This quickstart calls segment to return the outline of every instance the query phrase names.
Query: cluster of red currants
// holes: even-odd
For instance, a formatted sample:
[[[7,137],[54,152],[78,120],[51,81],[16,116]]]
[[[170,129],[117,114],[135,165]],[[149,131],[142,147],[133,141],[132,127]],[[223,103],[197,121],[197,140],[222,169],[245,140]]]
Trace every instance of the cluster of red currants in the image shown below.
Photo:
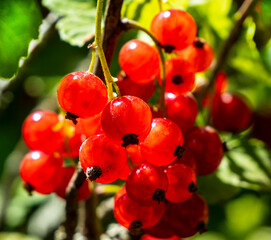
[[[62,79],[57,91],[57,95],[60,106],[67,112],[67,118],[78,124],[74,125],[70,120],[61,119],[57,114],[49,111],[38,111],[27,117],[23,126],[23,136],[27,146],[33,151],[26,155],[21,164],[21,176],[28,189],[45,194],[55,192],[63,197],[70,178],[74,171],[73,167],[63,167],[63,157],[78,157],[88,180],[103,183],[111,183],[119,179],[126,180],[126,183],[115,196],[114,205],[114,212],[116,220],[134,235],[141,234],[143,228],[145,233],[158,238],[187,237],[205,231],[209,213],[206,202],[196,192],[196,176],[212,174],[217,169],[223,156],[223,145],[216,130],[210,126],[194,126],[198,110],[196,101],[191,92],[195,86],[195,73],[207,70],[213,59],[213,51],[205,41],[196,37],[197,28],[194,19],[186,12],[179,10],[168,10],[158,14],[151,23],[151,32],[158,40],[167,57],[165,64],[166,76],[165,101],[167,118],[163,118],[160,112],[156,112],[145,102],[153,95],[155,78],[161,85],[159,57],[157,50],[151,46],[139,40],[132,40],[125,44],[119,53],[119,61],[122,71],[118,78],[118,85],[123,96],[108,101],[106,85],[97,76],[88,72],[78,72],[70,73]],[[246,129],[251,123],[251,111],[242,99],[225,91],[225,80],[218,80],[215,94],[207,99],[212,103],[211,112],[213,126],[219,130],[237,132]],[[80,200],[89,196],[88,182],[86,181],[79,191]],[[237,119],[241,111],[243,118]]]

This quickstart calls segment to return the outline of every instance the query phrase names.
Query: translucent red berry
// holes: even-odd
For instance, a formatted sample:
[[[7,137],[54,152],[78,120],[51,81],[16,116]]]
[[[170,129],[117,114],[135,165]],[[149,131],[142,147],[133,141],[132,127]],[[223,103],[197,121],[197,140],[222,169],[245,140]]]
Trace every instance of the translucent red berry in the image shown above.
[[[170,52],[178,50],[185,48],[189,45],[192,44],[196,36],[197,28],[196,24],[192,16],[188,13],[184,11],[175,9],[171,9],[169,10],[163,11],[157,14],[153,19],[150,27],[151,31],[158,40],[166,52]]]
[[[213,104],[211,110],[211,119],[214,127],[221,131],[233,132],[234,133],[242,131],[246,129],[251,125],[252,121],[252,114],[251,109],[249,105],[243,97],[226,92],[220,94],[216,94],[213,100]]]
[[[62,158],[51,155],[46,154],[40,151],[33,151],[26,154],[23,159],[20,166],[20,175],[22,179],[25,184],[25,188],[30,192],[35,191],[44,194],[48,194],[53,192],[57,187],[61,180],[61,170],[63,162]]]
[[[92,117],[86,118],[78,118],[77,120],[78,122],[76,126],[78,125],[79,129],[80,127],[82,132],[87,138],[89,137],[97,134],[102,133],[101,122],[101,113],[98,114]]]
[[[32,150],[40,150],[49,154],[55,152],[62,152],[64,149],[64,144],[65,136],[62,131],[63,129],[63,124],[61,124],[59,118],[57,114],[51,111],[45,110],[40,110],[42,111],[37,111],[29,115],[25,120],[23,124],[22,131],[22,135],[25,142],[28,147]]]
[[[148,101],[153,94],[155,89],[155,86],[154,81],[152,81],[146,84],[139,84],[131,80],[129,76],[123,71],[122,71],[117,75],[118,79],[117,84],[119,88],[121,95],[130,95],[138,97],[145,101]]]
[[[208,207],[205,201],[197,194],[193,194],[193,195],[188,201],[181,203],[168,203],[166,209],[165,216],[170,227],[173,232],[180,237],[186,238],[194,235],[198,232],[206,232],[206,225],[208,221],[209,215]]]
[[[127,194],[124,187],[116,194],[114,202],[114,213],[115,217],[119,224],[127,228],[131,231],[139,231],[146,228],[150,227],[156,224],[160,220],[164,213],[165,207],[164,203],[159,203],[154,201],[152,205],[145,206],[138,203],[130,198]]]
[[[102,80],[93,74],[88,72],[82,72],[74,72],[67,75],[62,79],[58,87],[57,92],[57,96],[60,106],[74,118],[78,117],[85,118],[91,117],[101,112],[106,104],[108,100],[106,87]]]
[[[166,110],[168,119],[169,119],[175,122],[181,129],[184,132],[192,128],[195,122],[197,115],[198,110],[197,103],[195,99],[192,94],[181,95],[177,95],[173,93],[166,93],[165,98]]]
[[[154,166],[148,163],[144,163],[136,167],[134,167],[127,179],[126,184],[126,190],[129,197],[138,202],[144,205],[152,204],[153,201],[157,201],[160,202],[165,200],[165,191],[166,193],[168,183],[166,175],[160,167]]]
[[[61,176],[61,181],[54,192],[60,197],[64,199],[66,199],[66,189],[76,169],[76,168],[73,167],[72,166],[68,167],[62,167],[61,171],[59,173]],[[83,184],[78,190],[77,196],[76,200],[79,201],[87,199],[90,195],[91,193],[88,185],[88,181],[86,179]]]
[[[121,48],[119,55],[119,62],[120,66],[129,77],[133,81],[139,84],[144,84],[152,82],[159,74],[159,58],[157,50],[148,44],[140,40],[135,39],[128,42]]]
[[[152,116],[151,111],[148,105],[142,99],[132,96],[124,96],[115,99],[108,103],[104,109],[102,113],[101,120],[102,127],[105,134],[111,139],[117,143],[125,147],[131,144],[138,144],[138,142],[143,140],[148,134],[151,128]]]
[[[176,157],[181,157],[183,150],[183,136],[181,131],[177,124],[172,121],[168,119],[162,118],[155,118],[152,123],[152,127],[150,133],[140,145],[141,153],[144,159],[148,162],[154,165],[160,166],[167,165],[172,162],[173,162]]]
[[[214,55],[213,51],[211,47],[206,41],[202,39],[197,37],[194,41],[193,44],[190,45],[186,48],[178,52],[178,57],[179,57],[188,61],[193,65],[194,65],[195,72],[201,72],[207,70],[213,61]]]
[[[121,175],[126,163],[127,159],[126,153],[125,149],[120,146],[115,144],[109,139],[104,135],[97,135],[90,137],[85,141],[84,141],[80,149],[79,153],[79,157],[82,168],[86,175],[89,180],[98,182],[103,183],[110,183],[117,180]]]
[[[185,141],[184,146],[188,148],[192,151],[196,161],[196,165],[197,175],[207,175],[213,173],[219,166],[223,156],[223,150],[222,143],[219,136],[216,131],[212,127],[208,126],[202,127],[195,127],[185,135]]]
[[[165,64],[166,74],[166,92],[170,92],[178,95],[187,93],[193,89],[194,88],[195,80],[195,74],[193,66],[188,62],[181,59],[176,58],[172,58],[172,59],[167,60]],[[161,83],[161,79],[159,77],[159,83]]]
[[[166,199],[171,202],[184,202],[188,200],[196,190],[196,175],[193,169],[190,167],[186,165],[182,164],[171,164],[163,171],[166,173],[168,180],[168,188],[166,192]]]

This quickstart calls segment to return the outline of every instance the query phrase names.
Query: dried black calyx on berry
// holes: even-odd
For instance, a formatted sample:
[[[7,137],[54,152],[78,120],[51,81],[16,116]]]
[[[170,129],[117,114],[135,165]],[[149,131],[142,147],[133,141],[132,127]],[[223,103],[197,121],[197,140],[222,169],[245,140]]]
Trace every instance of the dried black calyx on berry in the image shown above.
[[[182,82],[183,84],[183,80],[181,76],[179,75],[176,75],[172,76],[172,82],[177,85],[181,84]]]
[[[23,186],[27,192],[28,192],[31,197],[32,195],[33,190],[34,192],[34,187],[30,184],[26,182],[23,184]]]
[[[192,193],[197,191],[198,188],[197,187],[195,183],[193,182],[191,182],[188,188],[189,192],[193,192]]]
[[[196,230],[201,234],[208,231],[207,227],[206,229],[206,225],[203,221],[201,222],[196,226]]]
[[[134,221],[130,224],[129,229],[129,233],[133,240],[134,239],[140,239],[140,238],[143,234],[144,233],[142,229],[142,223],[139,221]]]
[[[182,157],[185,150],[185,148],[179,145],[178,146],[175,151],[174,156],[178,157],[176,158],[181,158]]]
[[[166,45],[161,45],[162,49],[163,48],[166,53],[170,53],[175,50],[175,46],[171,45],[170,45],[164,44]]]
[[[77,122],[77,118],[80,118],[78,116],[69,112],[67,112],[65,116],[65,119],[67,119],[71,120],[74,124],[75,125],[76,125],[78,121]]]
[[[194,41],[194,46],[198,48],[203,48],[205,43],[204,41],[198,38]]]
[[[93,167],[87,168],[86,173],[87,178],[91,181],[94,181],[101,176],[102,172],[101,168],[96,166],[91,166]]]
[[[154,201],[158,201],[159,205],[161,203],[159,202],[164,202],[165,200],[165,190],[160,189],[156,189],[152,197],[152,198]]]
[[[121,145],[121,146],[126,147],[129,145],[138,145],[139,142],[138,137],[140,135],[132,134],[128,134],[126,135],[122,138],[123,142]]]

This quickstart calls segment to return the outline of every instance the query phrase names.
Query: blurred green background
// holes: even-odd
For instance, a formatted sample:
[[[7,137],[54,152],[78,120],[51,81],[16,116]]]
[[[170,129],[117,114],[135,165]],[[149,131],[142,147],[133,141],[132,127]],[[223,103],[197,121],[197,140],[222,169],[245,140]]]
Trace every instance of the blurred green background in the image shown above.
[[[96,10],[96,0],[0,0],[0,176],[0,240],[54,239],[54,232],[63,221],[65,202],[53,195],[47,196],[36,194],[30,197],[23,188],[18,172],[20,162],[24,154],[28,151],[21,138],[21,127],[26,116],[35,109],[46,109],[57,110],[56,87],[63,76],[74,71],[87,71],[91,57],[87,45],[93,36]],[[271,144],[271,0],[263,0],[258,2],[251,14],[245,21],[240,37],[230,52],[229,57],[223,69],[229,78],[229,91],[242,93],[251,101],[255,115],[255,121],[253,127],[240,135],[221,134],[221,138],[228,143],[230,148],[235,148],[225,156],[219,169],[216,173],[206,177],[199,177],[199,193],[203,195],[210,207],[210,220],[208,226],[209,232],[192,238],[199,240],[271,240],[271,153],[269,148]],[[169,0],[163,2],[163,10],[171,7],[185,9],[195,18],[198,28],[198,35],[208,41],[217,56],[238,17],[236,12],[244,0]],[[122,16],[135,20],[149,29],[151,19],[159,12],[158,0],[125,0],[122,9]],[[119,48],[128,40],[137,37],[146,41],[151,41],[145,34],[134,31],[130,31],[120,35],[111,66],[112,73],[115,77],[119,70],[118,59]],[[101,219],[105,230],[110,222],[115,222],[112,213]],[[102,206],[108,199],[101,198],[100,215],[104,215]],[[199,76],[208,79],[212,69]]]

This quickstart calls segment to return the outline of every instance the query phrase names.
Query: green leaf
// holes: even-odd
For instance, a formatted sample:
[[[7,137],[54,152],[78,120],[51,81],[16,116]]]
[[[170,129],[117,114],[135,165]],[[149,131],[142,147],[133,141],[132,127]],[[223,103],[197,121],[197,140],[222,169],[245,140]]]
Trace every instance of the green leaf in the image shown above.
[[[0,239],[3,240],[38,240],[41,239],[33,236],[28,236],[21,233],[11,232],[2,232],[4,233],[0,233]]]
[[[216,174],[210,174],[212,175],[204,176],[198,176],[197,179],[198,193],[203,196],[206,201],[211,204],[223,202],[231,198],[240,192],[240,188],[223,182],[218,178]]]
[[[11,78],[16,72],[18,68],[18,64],[19,60],[22,56],[27,56],[28,48],[29,44],[32,39],[38,38],[39,31],[39,26],[42,20],[40,10],[35,0],[1,0],[0,3],[0,76],[7,78]]]
[[[42,3],[45,7],[58,14],[61,18],[57,23],[56,26],[59,32],[61,39],[71,44],[72,45],[81,47],[93,37],[95,30],[96,3],[96,1],[86,0],[43,0]]]
[[[241,139],[237,138],[229,142],[229,152],[225,155],[219,168],[217,174],[221,181],[225,183],[233,186],[256,190],[261,191],[271,191],[271,154],[270,152],[261,141],[254,139]]]
[[[158,1],[156,0],[136,0],[132,1],[125,1],[122,8],[122,17],[125,17],[136,21],[149,30],[151,22],[155,15],[156,15],[160,12],[159,7]]]

